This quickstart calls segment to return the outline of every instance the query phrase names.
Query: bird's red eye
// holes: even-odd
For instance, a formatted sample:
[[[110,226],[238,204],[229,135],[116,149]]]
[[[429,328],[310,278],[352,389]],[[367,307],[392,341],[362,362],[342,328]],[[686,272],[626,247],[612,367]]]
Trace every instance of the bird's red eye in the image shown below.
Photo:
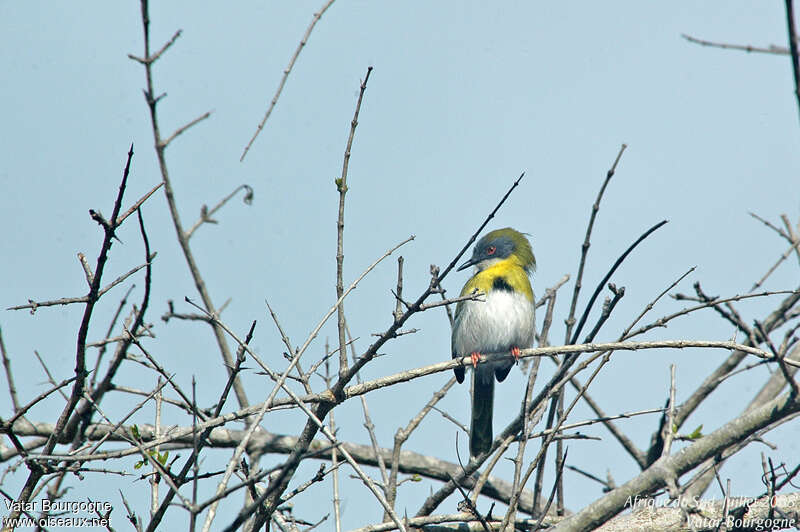
[[[487,255],[491,255],[495,253],[496,252],[496,248],[495,246],[491,246],[487,248],[486,253]]]

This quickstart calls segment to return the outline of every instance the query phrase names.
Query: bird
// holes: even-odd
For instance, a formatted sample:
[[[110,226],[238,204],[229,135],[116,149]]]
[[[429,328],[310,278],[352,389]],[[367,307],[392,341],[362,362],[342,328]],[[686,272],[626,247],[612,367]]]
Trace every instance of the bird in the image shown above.
[[[493,441],[492,424],[495,380],[502,382],[508,375],[522,349],[532,347],[534,339],[534,300],[530,277],[537,266],[530,242],[524,234],[512,228],[504,228],[489,232],[476,243],[471,258],[458,267],[457,272],[474,265],[474,273],[461,290],[461,297],[478,292],[485,294],[482,300],[462,300],[457,303],[452,330],[451,349],[453,358],[470,356],[474,368],[473,375],[470,435],[470,456],[476,457],[489,450]],[[478,364],[483,353],[512,352],[514,359]],[[465,366],[459,366],[453,369],[457,380],[461,384],[465,376]]]

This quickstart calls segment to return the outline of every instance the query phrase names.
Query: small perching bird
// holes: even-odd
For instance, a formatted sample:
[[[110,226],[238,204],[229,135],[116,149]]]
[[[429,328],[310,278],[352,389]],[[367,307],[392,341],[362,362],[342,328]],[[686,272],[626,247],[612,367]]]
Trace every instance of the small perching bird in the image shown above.
[[[475,265],[475,273],[462,288],[461,297],[478,291],[486,295],[481,300],[464,300],[457,304],[453,328],[451,345],[453,358],[470,356],[474,367],[470,437],[470,456],[477,456],[490,450],[493,439],[492,422],[495,378],[500,382],[505,379],[515,362],[511,359],[478,365],[482,353],[510,352],[516,359],[521,349],[531,347],[534,340],[534,300],[529,276],[535,268],[535,260],[530,243],[523,234],[510,227],[489,232],[476,243],[471,258],[459,267],[458,271]],[[465,367],[459,366],[453,370],[459,383],[464,381]]]

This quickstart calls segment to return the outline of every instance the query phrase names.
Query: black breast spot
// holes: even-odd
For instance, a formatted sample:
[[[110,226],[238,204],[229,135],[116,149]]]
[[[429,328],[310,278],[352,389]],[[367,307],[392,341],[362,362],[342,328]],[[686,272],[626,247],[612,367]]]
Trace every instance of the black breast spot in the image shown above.
[[[492,287],[493,290],[501,290],[505,291],[512,292],[513,290],[509,283],[505,279],[504,277],[498,277],[494,279]]]

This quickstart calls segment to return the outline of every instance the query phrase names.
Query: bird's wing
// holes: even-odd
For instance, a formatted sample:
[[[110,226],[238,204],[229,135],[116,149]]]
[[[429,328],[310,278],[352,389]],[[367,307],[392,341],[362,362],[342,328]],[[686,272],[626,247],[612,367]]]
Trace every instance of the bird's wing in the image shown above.
[[[454,359],[460,356],[455,350],[455,337],[458,332],[458,329],[460,325],[460,316],[463,309],[463,301],[458,303],[457,304],[454,318],[454,322],[451,334],[451,357]],[[454,373],[458,382],[462,384],[465,374],[465,369],[463,366],[454,367]]]
[[[451,336],[451,354],[452,358],[457,358],[461,356],[465,356],[469,353],[456,353],[455,348],[455,338],[459,331],[461,324],[461,315],[469,301],[459,301],[456,305],[454,317],[454,323]],[[460,296],[464,296],[472,294],[476,289],[480,291],[487,292],[490,287],[481,287],[482,276],[476,275],[469,279],[460,292]],[[463,382],[465,371],[464,366],[454,368],[455,375],[459,383]]]

